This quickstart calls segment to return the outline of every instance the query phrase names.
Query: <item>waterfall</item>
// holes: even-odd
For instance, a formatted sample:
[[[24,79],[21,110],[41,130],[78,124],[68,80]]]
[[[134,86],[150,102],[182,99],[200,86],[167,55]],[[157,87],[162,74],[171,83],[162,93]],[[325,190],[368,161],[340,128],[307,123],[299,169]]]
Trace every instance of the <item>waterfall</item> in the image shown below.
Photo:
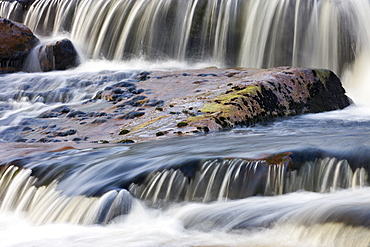
[[[22,10],[22,6],[16,1],[0,1],[0,17],[2,18],[6,18],[18,21],[23,19],[22,18],[21,16]]]
[[[368,184],[368,172],[363,168],[358,168],[353,172],[349,164],[346,160],[340,160],[329,157],[312,161],[308,161],[298,170],[290,171],[288,163],[278,164],[270,164],[265,161],[251,161],[240,159],[215,159],[205,161],[193,177],[188,177],[179,169],[168,169],[156,172],[147,178],[142,185],[132,184],[129,189],[132,194],[139,198],[147,201],[151,204],[156,204],[166,202],[195,201],[207,202],[216,200],[219,201],[244,198],[257,195],[270,196],[275,196],[302,190],[326,193],[340,189],[364,187]]]
[[[317,0],[306,1],[300,0],[273,1],[255,0],[192,0],[188,1],[168,0],[136,0],[132,1],[124,0],[68,0],[64,1],[50,0],[36,0],[25,13],[24,23],[38,34],[56,36],[66,32],[83,50],[86,56],[92,58],[105,58],[118,60],[136,57],[143,57],[150,60],[169,59],[192,61],[212,60],[216,63],[225,66],[270,67],[285,65],[328,68],[340,74],[354,62],[360,54],[368,53],[370,43],[369,18],[365,13],[370,12],[370,4],[368,0],[351,1]],[[22,11],[15,8],[10,9],[6,6],[17,4],[1,0],[0,13],[5,12],[9,15]]]
[[[109,191],[99,198],[95,197],[75,196],[77,197],[68,197],[56,190],[57,181],[54,181],[46,186],[36,187],[37,178],[31,176],[31,170],[12,166],[8,167],[0,167],[0,212],[13,211],[17,213],[25,213],[28,219],[35,224],[58,223],[84,224],[84,225],[100,223],[101,224],[106,224],[117,216],[123,215],[128,213],[131,206],[131,196],[126,190],[114,191]]]
[[[370,0],[353,1],[349,0],[338,1],[334,0],[289,0],[279,1],[251,0],[191,0],[187,1],[173,0],[67,0],[63,1],[53,0],[36,0],[26,8],[14,1],[0,0],[0,16],[22,21],[40,37],[55,37],[66,36],[71,39],[86,58],[98,59],[121,60],[141,59],[149,61],[205,62],[222,67],[240,67],[263,68],[281,66],[292,66],[330,69],[339,75],[350,96],[359,104],[368,104],[367,92],[370,86],[368,69],[370,62],[370,16]]]

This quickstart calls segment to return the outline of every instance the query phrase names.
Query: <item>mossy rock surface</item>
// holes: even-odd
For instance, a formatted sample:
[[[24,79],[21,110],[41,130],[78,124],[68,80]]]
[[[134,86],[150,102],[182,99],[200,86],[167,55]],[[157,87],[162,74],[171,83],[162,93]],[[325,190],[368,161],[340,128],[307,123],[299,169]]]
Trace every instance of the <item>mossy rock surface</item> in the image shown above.
[[[213,121],[222,128],[229,128],[238,125],[251,125],[260,122],[272,120],[274,118],[284,116],[292,116],[307,113],[314,113],[338,109],[342,109],[350,104],[349,98],[345,95],[345,91],[336,75],[329,70],[321,69],[307,69],[299,68],[284,67],[265,70],[261,70],[256,74],[242,78],[238,83],[229,90],[217,96],[204,105],[200,110],[204,115],[190,118],[187,120],[195,126],[202,122]]]

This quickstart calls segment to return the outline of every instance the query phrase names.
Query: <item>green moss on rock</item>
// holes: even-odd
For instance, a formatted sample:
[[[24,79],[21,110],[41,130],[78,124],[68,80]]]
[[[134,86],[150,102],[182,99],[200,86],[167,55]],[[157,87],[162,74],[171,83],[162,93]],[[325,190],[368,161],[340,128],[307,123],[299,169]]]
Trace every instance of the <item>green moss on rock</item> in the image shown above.
[[[188,123],[186,122],[179,122],[177,125],[177,127],[184,127],[188,125]]]

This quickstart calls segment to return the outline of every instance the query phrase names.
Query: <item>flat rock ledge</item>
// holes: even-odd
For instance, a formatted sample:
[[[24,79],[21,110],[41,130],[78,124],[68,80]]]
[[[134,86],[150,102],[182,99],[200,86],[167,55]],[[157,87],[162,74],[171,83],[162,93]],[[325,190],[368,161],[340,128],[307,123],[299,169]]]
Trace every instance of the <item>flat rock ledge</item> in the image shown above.
[[[154,111],[144,108],[146,114],[131,121],[123,121],[118,133],[128,139],[139,140],[154,137],[203,133],[218,131],[239,126],[248,126],[272,120],[277,117],[292,116],[308,113],[314,113],[342,109],[350,105],[351,101],[346,95],[340,81],[336,75],[329,70],[285,67],[266,69],[249,69],[245,68],[229,69],[210,68],[201,70],[169,72],[153,72],[139,84],[141,88],[152,93],[143,101],[160,100],[164,102],[163,106],[156,107]]]
[[[4,157],[11,155],[12,144],[20,153],[22,149],[32,152],[34,144],[39,152],[44,144],[46,150],[59,150],[66,146],[73,148],[97,147],[99,145],[107,145],[128,144],[157,139],[187,135],[198,135],[225,130],[239,126],[248,126],[273,120],[279,117],[293,116],[308,113],[315,113],[345,108],[350,105],[351,100],[347,97],[339,79],[334,73],[328,70],[285,67],[266,69],[257,69],[239,68],[227,69],[211,68],[181,71],[141,71],[126,79],[122,80],[118,71],[106,71],[101,80],[111,80],[111,86],[95,93],[92,99],[84,101],[79,105],[66,105],[43,113],[37,118],[21,122],[20,126],[12,128],[8,133],[2,133],[8,152],[3,152]],[[101,82],[93,80],[94,84]]]

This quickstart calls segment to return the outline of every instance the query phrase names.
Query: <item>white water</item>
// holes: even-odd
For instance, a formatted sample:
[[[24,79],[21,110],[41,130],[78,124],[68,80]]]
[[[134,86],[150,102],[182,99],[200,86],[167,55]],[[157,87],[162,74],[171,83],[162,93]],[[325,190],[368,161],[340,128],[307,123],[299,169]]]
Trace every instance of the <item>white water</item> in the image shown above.
[[[227,160],[220,161],[216,160],[206,161],[190,182],[180,170],[171,169],[158,172],[149,177],[145,183],[139,186],[132,184],[129,191],[138,198],[145,200],[152,204],[168,202],[189,201],[196,201],[207,202],[216,200],[221,201],[231,199],[242,198],[252,196],[256,194],[262,194],[266,196],[280,195],[284,193],[290,193],[302,190],[319,192],[323,193],[345,188],[359,188],[367,186],[368,175],[366,170],[362,168],[358,168],[353,172],[347,161],[333,158],[327,158],[323,159],[318,159],[313,162],[308,162],[301,167],[299,171],[287,172],[288,164],[278,165],[267,165],[263,162],[259,161],[247,161],[239,159]],[[262,174],[267,174],[261,179]]]
[[[16,1],[12,2],[2,2],[1,0],[0,5],[0,17],[5,18],[11,19],[15,18],[15,13],[20,10],[20,6],[19,5]]]
[[[0,213],[13,212],[17,215],[24,216],[31,222],[37,225],[52,223],[65,223],[88,225],[99,223],[106,224],[114,217],[128,212],[131,203],[129,194],[124,190],[118,191],[111,191],[106,193],[100,198],[90,198],[83,196],[78,196],[73,198],[65,196],[61,192],[56,190],[56,180],[49,185],[40,187],[34,187],[37,179],[31,175],[31,170],[25,170],[14,167],[10,167],[0,173]],[[106,214],[100,213],[106,210]]]
[[[344,246],[366,246],[370,241],[370,231],[360,226],[348,226],[336,222],[321,224],[325,219],[324,215],[328,216],[345,211],[360,212],[370,203],[368,195],[370,191],[366,189],[354,191],[342,191],[330,194],[317,194],[304,192],[276,197],[272,199],[260,197],[251,198],[238,201],[219,202],[208,205],[192,203],[181,205],[175,205],[165,210],[157,210],[149,209],[139,203],[135,204],[131,213],[126,217],[118,219],[113,223],[105,227],[99,226],[82,226],[66,224],[50,224],[35,226],[12,214],[1,213],[0,224],[0,241],[4,247],[17,246],[27,247],[32,246],[118,246]],[[280,220],[270,228],[245,230],[241,229],[229,232],[226,230],[249,218],[248,215],[256,217],[252,222],[257,225],[262,223],[271,218],[280,218]],[[306,221],[307,225],[299,224]]]

